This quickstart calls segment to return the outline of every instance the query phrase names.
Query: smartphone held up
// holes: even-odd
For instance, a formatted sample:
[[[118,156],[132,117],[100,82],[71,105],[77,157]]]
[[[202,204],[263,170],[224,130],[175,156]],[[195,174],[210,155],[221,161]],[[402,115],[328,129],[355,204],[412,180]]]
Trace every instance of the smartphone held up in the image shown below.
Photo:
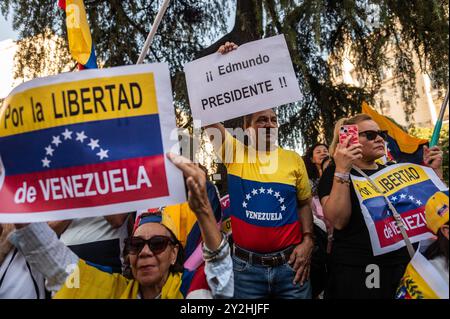
[[[354,124],[352,125],[345,125],[341,126],[339,134],[339,142],[340,144],[344,144],[348,136],[351,136],[351,138],[348,146],[359,143],[359,137],[358,126]]]

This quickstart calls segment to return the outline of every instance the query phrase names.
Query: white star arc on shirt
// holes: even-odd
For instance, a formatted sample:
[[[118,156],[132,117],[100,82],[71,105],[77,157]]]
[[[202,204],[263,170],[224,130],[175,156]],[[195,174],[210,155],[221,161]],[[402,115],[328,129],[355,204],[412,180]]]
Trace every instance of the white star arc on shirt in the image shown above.
[[[280,205],[281,212],[282,212],[286,211],[287,207],[282,203],[285,202],[285,198],[281,197],[280,192],[276,192],[271,188],[267,189],[263,187],[262,187],[258,189],[251,189],[253,190],[249,193],[245,195],[245,199],[243,200],[242,205],[243,208],[247,208],[250,200],[254,197],[257,197],[258,194],[266,194],[275,197],[277,201],[281,206]],[[254,195],[250,195],[250,194],[250,193]]]

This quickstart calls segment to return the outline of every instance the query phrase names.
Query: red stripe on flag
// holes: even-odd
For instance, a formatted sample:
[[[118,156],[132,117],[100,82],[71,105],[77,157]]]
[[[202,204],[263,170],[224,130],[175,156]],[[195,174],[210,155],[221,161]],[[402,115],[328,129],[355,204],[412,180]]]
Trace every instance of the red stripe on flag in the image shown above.
[[[156,156],[137,158],[69,168],[50,170],[43,172],[6,176],[0,194],[1,211],[7,213],[17,213],[38,212],[99,206],[161,197],[169,195],[163,154]],[[29,191],[33,187],[35,191]]]
[[[380,243],[381,249],[399,242],[404,240],[399,230],[393,217],[388,217],[388,218],[375,222],[375,226]],[[401,218],[403,219],[408,237],[412,237],[426,233],[430,232],[426,225],[424,213],[424,206],[405,212],[401,214]]]
[[[279,251],[285,249],[291,245],[298,244],[302,241],[300,222],[294,222],[294,223],[278,227],[263,227],[250,224],[234,216],[231,216],[231,227],[234,241],[238,246],[251,251],[261,253],[269,253]]]

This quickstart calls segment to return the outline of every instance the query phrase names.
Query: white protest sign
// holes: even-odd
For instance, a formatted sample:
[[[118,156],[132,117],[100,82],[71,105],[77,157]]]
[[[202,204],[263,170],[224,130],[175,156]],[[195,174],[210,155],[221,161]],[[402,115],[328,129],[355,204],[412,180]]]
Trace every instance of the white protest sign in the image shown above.
[[[171,139],[171,135],[176,129],[169,69],[166,63],[129,66],[62,74],[30,81],[19,86],[6,98],[0,111],[0,222],[32,222],[58,220],[124,213],[184,202],[186,198],[182,173],[164,156],[167,152],[177,150],[177,141]]]
[[[203,126],[223,121],[289,103],[295,102],[301,99],[301,94],[284,35],[279,35],[273,37],[248,43],[241,46],[236,50],[224,55],[216,53],[186,64],[184,68],[185,72],[189,97],[193,118],[200,121]]]

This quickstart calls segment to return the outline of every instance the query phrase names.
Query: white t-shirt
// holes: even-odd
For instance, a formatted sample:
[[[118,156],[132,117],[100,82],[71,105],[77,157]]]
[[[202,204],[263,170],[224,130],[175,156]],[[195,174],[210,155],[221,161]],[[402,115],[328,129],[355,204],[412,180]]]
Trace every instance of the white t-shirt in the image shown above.
[[[100,241],[115,239],[120,238],[122,243],[127,236],[127,222],[126,220],[120,228],[113,228],[104,217],[89,217],[91,218],[74,219],[63,233],[59,239],[67,246],[78,245]]]
[[[65,245],[70,247],[79,257],[100,265],[107,266],[111,266],[112,261],[115,266],[119,267],[119,263],[123,265],[122,253],[124,246],[124,240],[128,237],[127,220],[119,228],[113,228],[104,217],[89,217],[91,218],[74,219],[61,236],[60,239]],[[79,255],[80,249],[85,252]],[[106,258],[110,262],[104,262]],[[114,263],[112,260],[118,260]]]
[[[0,299],[45,299],[45,283],[43,275],[39,272],[34,270],[31,266],[28,267],[25,259],[18,249],[12,249],[8,254],[0,267]]]

